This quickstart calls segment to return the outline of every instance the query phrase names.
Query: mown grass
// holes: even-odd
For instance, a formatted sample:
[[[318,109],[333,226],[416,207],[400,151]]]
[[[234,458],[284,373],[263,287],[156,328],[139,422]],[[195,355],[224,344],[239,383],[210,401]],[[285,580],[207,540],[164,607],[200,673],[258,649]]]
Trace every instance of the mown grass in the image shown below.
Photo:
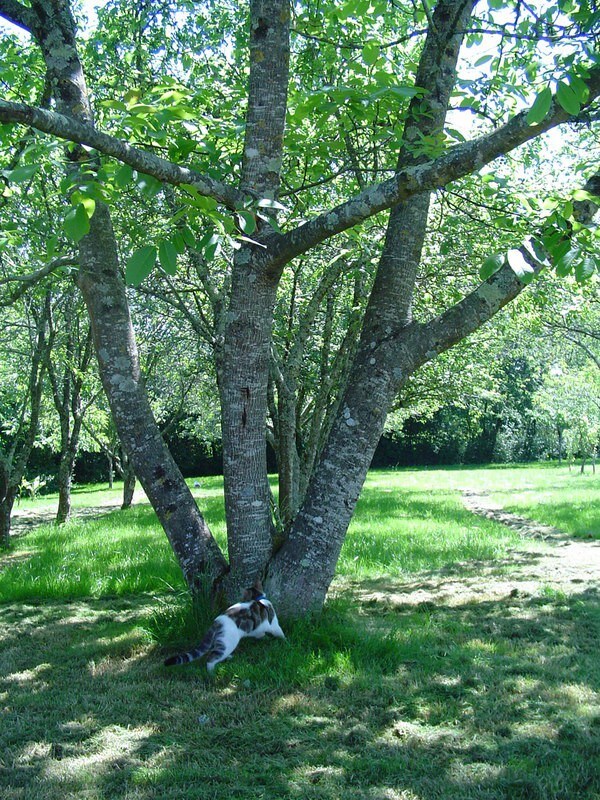
[[[190,637],[206,622],[201,613],[184,634],[191,617],[162,537],[149,513],[143,507],[57,529],[50,525],[21,539],[0,576],[0,724],[0,796],[5,800],[200,800],[237,798],[344,800],[598,800],[600,796],[600,596],[594,589],[574,585],[572,594],[551,591],[455,604],[394,605],[374,599],[363,603],[347,591],[337,594],[319,618],[286,625],[287,641],[245,641],[210,680],[201,664],[166,670],[154,641]],[[507,557],[516,540],[502,526],[466,514],[454,489],[459,486],[482,486],[497,473],[494,487],[522,486],[524,472],[429,470],[372,473],[341,560],[340,573],[355,584],[385,575],[392,584],[451,567],[454,575],[472,575],[481,563]],[[201,500],[210,523],[223,533],[219,480],[202,478]],[[35,579],[43,570],[54,571],[54,580]],[[60,576],[79,569],[77,581]]]
[[[475,562],[503,557],[519,539],[515,533],[490,521],[475,517],[463,507],[460,496],[444,479],[444,473],[432,471],[373,472],[368,478],[340,558],[338,575],[359,578],[383,576],[404,577],[426,569],[439,569],[456,562]],[[146,592],[161,594],[171,589],[179,591],[184,588],[180,572],[164,535],[151,508],[145,503],[130,509],[103,514],[101,518],[76,519],[61,528],[51,524],[40,526],[23,538],[18,539],[12,553],[13,563],[0,571],[0,602],[11,600],[116,596]],[[221,477],[202,478],[202,488],[193,490],[210,527],[222,547],[226,549],[224,512]],[[91,492],[89,503],[96,507],[99,493]],[[117,488],[111,496],[103,493],[104,500],[119,497]],[[53,500],[45,498],[45,506]]]

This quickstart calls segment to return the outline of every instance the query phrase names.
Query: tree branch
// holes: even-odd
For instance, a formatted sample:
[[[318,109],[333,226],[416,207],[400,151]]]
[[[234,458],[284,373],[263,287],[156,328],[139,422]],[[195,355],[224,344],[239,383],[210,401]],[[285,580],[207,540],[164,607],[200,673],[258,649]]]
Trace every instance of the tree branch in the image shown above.
[[[0,16],[13,24],[31,34],[35,23],[35,18],[30,9],[22,5],[16,0],[0,0]]]
[[[7,307],[12,305],[32,287],[39,283],[42,279],[55,270],[67,266],[77,266],[77,262],[73,258],[67,257],[61,257],[52,261],[35,271],[24,275],[13,275],[0,278],[0,286],[15,282],[21,283],[21,286],[5,299],[0,299],[0,307]]]
[[[554,99],[551,108],[545,119],[539,125],[530,125],[527,121],[528,110],[521,112],[492,133],[453,147],[437,159],[404,169],[389,179],[373,186],[334,208],[319,215],[309,222],[279,236],[272,235],[269,240],[268,267],[272,275],[277,275],[289,261],[327,239],[362,222],[380,212],[392,207],[414,195],[432,191],[479,169],[501,155],[506,154],[520,145],[573,118]],[[590,95],[586,108],[600,95],[600,65],[591,69],[588,84]]]
[[[233,188],[191,169],[180,166],[152,153],[132,146],[116,137],[96,130],[93,126],[55,112],[22,104],[0,100],[0,122],[25,124],[56,137],[91,147],[163,182],[177,186],[183,184],[192,185],[201,195],[211,197],[232,210],[253,199],[250,193]]]
[[[459,342],[479,328],[519,294],[527,285],[519,279],[509,264],[505,263],[500,269],[460,301],[427,323],[410,325],[406,331],[406,335],[400,334],[399,343],[402,349],[407,349],[416,361],[411,373],[416,369]],[[533,275],[537,275],[544,269],[544,265],[535,259],[525,247],[521,247],[520,252],[533,269]]]

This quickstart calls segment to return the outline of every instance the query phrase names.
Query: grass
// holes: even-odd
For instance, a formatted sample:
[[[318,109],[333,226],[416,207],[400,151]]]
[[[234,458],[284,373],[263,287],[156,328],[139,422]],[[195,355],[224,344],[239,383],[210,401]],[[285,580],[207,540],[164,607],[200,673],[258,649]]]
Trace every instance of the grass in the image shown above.
[[[191,617],[172,559],[151,514],[143,506],[62,527],[44,526],[20,539],[0,575],[0,755],[0,796],[5,800],[220,800],[252,797],[267,800],[440,800],[600,800],[600,662],[597,651],[600,628],[600,595],[593,589],[575,585],[571,594],[545,587],[537,594],[449,605],[395,605],[374,599],[361,602],[349,591],[338,592],[319,619],[286,626],[288,641],[244,642],[210,681],[201,665],[165,670],[156,642],[183,637],[188,643],[205,619]],[[551,486],[556,498],[584,485],[564,470],[554,488],[555,471],[540,469],[372,472],[340,561],[340,581],[355,584],[383,576],[392,584],[446,570],[470,576],[484,563],[506,558],[517,540],[502,527],[465,513],[455,489],[467,485],[509,496],[527,483]],[[224,532],[219,479],[203,479],[199,494],[211,525]],[[589,496],[600,494],[590,481]]]

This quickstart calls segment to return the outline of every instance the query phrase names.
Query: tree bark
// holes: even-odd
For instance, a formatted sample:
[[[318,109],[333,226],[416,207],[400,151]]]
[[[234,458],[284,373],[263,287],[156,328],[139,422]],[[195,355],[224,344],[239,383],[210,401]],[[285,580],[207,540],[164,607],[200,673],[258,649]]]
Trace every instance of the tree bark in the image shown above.
[[[218,382],[221,396],[224,482],[230,572],[228,576],[227,592],[231,599],[238,597],[242,588],[250,585],[263,571],[274,544],[266,456],[267,393],[273,312],[278,281],[266,275],[262,264],[260,246],[246,244],[236,252],[233,265],[229,308],[226,317],[222,355]],[[278,195],[286,108],[289,61],[289,0],[253,0],[250,4],[250,64],[249,93],[241,189],[273,201]],[[257,218],[258,234],[264,223]]]
[[[17,495],[17,491],[14,487],[10,487],[0,501],[0,549],[7,549],[10,545],[11,517],[15,499]]]
[[[136,484],[136,476],[131,461],[123,451],[122,459],[123,475],[123,501],[121,507],[124,510],[131,507]]]

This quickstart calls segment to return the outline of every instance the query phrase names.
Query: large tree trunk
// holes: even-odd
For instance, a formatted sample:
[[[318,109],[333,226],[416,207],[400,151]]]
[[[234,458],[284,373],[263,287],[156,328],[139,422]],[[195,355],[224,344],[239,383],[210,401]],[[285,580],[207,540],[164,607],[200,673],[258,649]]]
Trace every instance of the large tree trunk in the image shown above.
[[[261,262],[261,247],[247,244],[236,252],[233,267],[229,308],[227,313],[219,381],[221,400],[225,497],[230,569],[227,591],[231,598],[237,597],[241,588],[250,585],[263,570],[273,548],[273,537],[266,455],[267,394],[273,313],[278,281],[266,275]],[[250,64],[249,93],[241,187],[259,197],[274,200],[278,193],[287,97],[289,58],[289,0],[253,0],[250,4]],[[257,219],[259,230],[265,224]]]
[[[421,361],[404,340],[404,332],[410,330],[412,315],[412,297],[426,232],[430,195],[423,193],[395,207],[390,214],[385,243],[366,313],[359,348],[336,420],[289,537],[270,565],[268,583],[269,593],[284,613],[293,613],[295,609],[317,609],[321,607],[332,579],[344,538],[390,407],[400,387]],[[470,0],[441,0],[435,10],[415,81],[428,94],[411,102],[398,161],[397,171],[425,160],[413,157],[412,149],[422,138],[434,136],[442,131],[452,90],[455,82],[457,58],[474,2]]]
[[[119,267],[117,249],[108,207],[98,201],[90,223],[90,231],[79,244],[79,284],[90,318],[101,379],[121,440],[133,463],[135,471],[165,530],[189,586],[193,587],[203,580],[213,581],[226,571],[226,563],[175,463],[162,439],[152,414],[141,377],[138,355],[124,285]],[[92,125],[93,117],[75,41],[75,26],[68,4],[54,0],[34,0],[32,6],[33,17],[26,15],[43,54],[59,112]],[[76,150],[69,155],[74,163],[79,157],[88,159],[87,153]]]

